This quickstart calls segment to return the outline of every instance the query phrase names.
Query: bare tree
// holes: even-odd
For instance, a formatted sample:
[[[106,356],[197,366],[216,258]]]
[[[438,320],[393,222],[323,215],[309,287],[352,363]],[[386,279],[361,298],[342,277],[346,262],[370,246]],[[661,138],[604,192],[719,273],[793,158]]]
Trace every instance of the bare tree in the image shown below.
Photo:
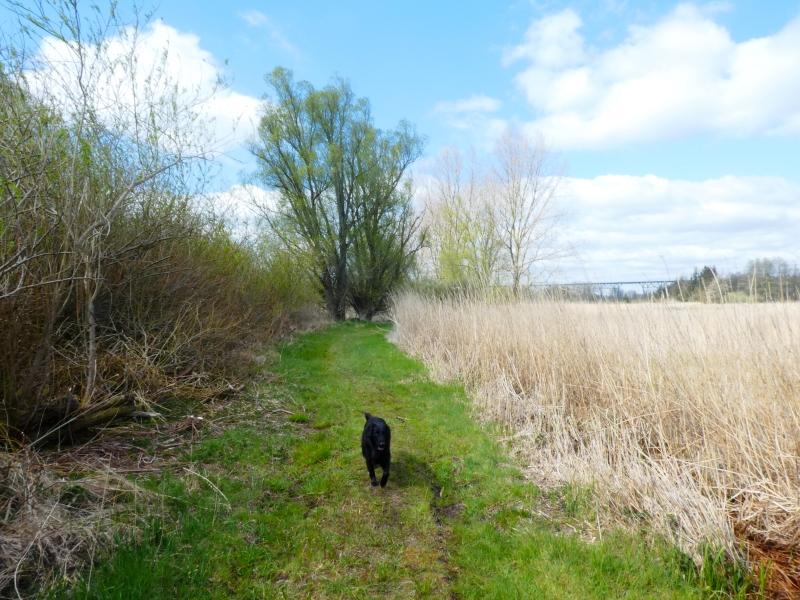
[[[448,148],[440,155],[433,184],[426,199],[426,215],[429,237],[429,245],[437,278],[445,282],[486,286],[497,280],[501,272],[502,246],[498,234],[496,213],[492,200],[493,183],[478,168],[474,159],[466,169],[461,155],[456,149]]]
[[[560,175],[554,163],[553,156],[541,136],[531,141],[519,131],[509,130],[499,140],[495,149],[495,183],[497,226],[507,260],[512,290],[515,295],[519,294],[520,286],[530,278],[535,265],[559,256],[560,252],[554,247],[554,230],[557,223],[557,215],[554,202],[560,181]]]

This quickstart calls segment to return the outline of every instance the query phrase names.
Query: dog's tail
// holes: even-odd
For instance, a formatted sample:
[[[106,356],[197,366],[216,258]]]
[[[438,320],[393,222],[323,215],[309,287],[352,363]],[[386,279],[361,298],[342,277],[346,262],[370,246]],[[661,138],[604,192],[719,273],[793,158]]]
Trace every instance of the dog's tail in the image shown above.
[[[365,416],[365,418],[368,422],[372,417],[372,416],[369,412],[365,412],[364,414]]]

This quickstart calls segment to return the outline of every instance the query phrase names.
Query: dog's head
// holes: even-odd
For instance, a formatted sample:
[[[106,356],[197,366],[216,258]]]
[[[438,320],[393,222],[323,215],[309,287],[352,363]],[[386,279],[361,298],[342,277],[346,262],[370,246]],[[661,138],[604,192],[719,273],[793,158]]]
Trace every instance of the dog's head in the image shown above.
[[[368,413],[365,413],[366,423],[365,428],[370,441],[374,448],[381,452],[385,450],[389,444],[390,440],[390,429],[384,420],[378,417],[374,417]]]

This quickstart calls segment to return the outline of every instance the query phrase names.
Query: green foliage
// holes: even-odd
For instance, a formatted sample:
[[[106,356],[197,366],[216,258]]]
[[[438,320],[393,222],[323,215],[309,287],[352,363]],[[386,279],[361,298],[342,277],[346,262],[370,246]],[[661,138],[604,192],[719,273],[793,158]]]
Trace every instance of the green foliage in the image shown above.
[[[355,97],[347,82],[339,80],[318,91],[309,82],[294,82],[291,72],[278,68],[268,78],[276,97],[259,125],[259,142],[251,149],[258,160],[260,180],[280,193],[279,207],[262,207],[272,229],[295,254],[309,259],[305,264],[321,287],[329,314],[336,319],[343,320],[352,289],[351,270],[357,264],[359,297],[365,288],[376,284],[380,289],[400,277],[385,275],[407,267],[404,253],[413,254],[405,239],[400,242],[401,260],[393,260],[399,246],[387,237],[398,230],[407,231],[413,225],[405,195],[399,188],[407,168],[420,155],[421,141],[406,123],[401,123],[396,130],[385,132],[374,128],[368,100]],[[374,275],[365,273],[377,265],[385,271]],[[390,233],[378,233],[378,227],[389,224]],[[351,257],[354,244],[358,246],[355,259]],[[391,264],[384,267],[383,260],[392,260]],[[383,293],[381,289],[376,294],[379,300]]]
[[[728,557],[724,550],[706,546],[703,550],[703,561],[699,573],[699,580],[707,597],[714,598],[733,598],[737,600],[744,600],[751,597],[764,598],[765,588],[765,582],[762,577],[757,588],[746,565],[742,563],[732,562]]]
[[[460,153],[447,151],[440,159],[440,177],[439,188],[427,205],[428,217],[428,238],[435,275],[442,283],[464,287],[484,287],[497,282],[501,268],[503,241],[498,230],[496,199],[492,197],[493,189],[489,182],[482,180],[474,168],[464,174]]]
[[[437,215],[440,219],[438,254],[438,275],[442,282],[447,284],[478,285],[482,282],[487,283],[491,280],[497,241],[493,234],[493,228],[488,217],[480,212],[473,214],[464,205],[459,197],[454,206],[442,206]],[[489,247],[489,253],[480,251],[485,247]]]
[[[413,267],[415,255],[422,242],[419,233],[420,220],[415,216],[411,201],[412,190],[410,185],[406,185],[402,189],[382,198],[380,194],[366,194],[375,201],[364,206],[354,238],[350,260],[350,303],[360,317],[370,321],[376,313],[387,310],[390,294],[402,284]]]
[[[279,310],[285,314],[290,315],[299,308],[310,306],[316,303],[317,299],[318,283],[311,275],[311,267],[312,257],[307,253],[295,252],[288,248],[275,236],[264,235],[254,244],[258,263],[263,265],[267,270]]]

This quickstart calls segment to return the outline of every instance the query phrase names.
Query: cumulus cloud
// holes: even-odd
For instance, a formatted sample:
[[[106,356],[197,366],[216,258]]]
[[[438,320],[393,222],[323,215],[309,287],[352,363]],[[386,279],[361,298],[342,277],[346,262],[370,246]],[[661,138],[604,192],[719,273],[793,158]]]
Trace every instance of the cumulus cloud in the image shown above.
[[[546,271],[553,271],[552,281],[634,281],[671,278],[690,274],[695,267],[714,265],[725,273],[740,269],[752,258],[782,257],[791,264],[800,264],[800,238],[797,234],[797,225],[800,221],[800,183],[780,177],[726,176],[696,181],[666,178],[653,175],[639,176],[614,174],[590,178],[560,177],[553,210],[559,215],[555,229],[556,247],[563,251],[560,259],[547,265]],[[414,172],[415,202],[422,209],[428,198],[435,197],[443,176],[436,158],[427,157]]]
[[[572,9],[566,9],[561,12],[533,22],[527,30],[523,43],[507,50],[504,54],[503,63],[507,66],[518,60],[524,59],[545,68],[551,68],[555,69],[569,67],[584,60],[586,55],[583,38],[578,31],[582,23],[578,14]]]
[[[85,48],[83,66],[78,61],[75,44],[50,37],[43,38],[28,74],[32,87],[51,97],[69,110],[78,96],[80,77],[95,110],[103,117],[121,127],[135,127],[136,119],[146,118],[153,107],[164,112],[171,110],[173,98],[184,109],[182,125],[191,129],[183,134],[198,138],[203,136],[213,150],[224,151],[239,146],[255,132],[262,101],[219,84],[226,74],[213,55],[202,47],[198,36],[178,30],[160,21],[155,21],[142,31],[124,28],[98,45]],[[165,123],[165,127],[177,127],[176,123]]]
[[[226,190],[211,193],[198,199],[199,206],[208,206],[216,214],[221,217],[229,224],[234,235],[240,238],[244,238],[259,234],[263,229],[263,210],[273,210],[277,208],[280,196],[277,191],[265,189],[252,183],[234,184]]]
[[[736,42],[725,28],[712,20],[715,12],[684,3],[652,25],[629,27],[625,39],[611,48],[592,49],[581,31],[582,19],[571,8],[532,22],[520,44],[506,50],[503,59],[505,66],[522,65],[514,80],[539,116],[528,126],[541,132],[562,148],[598,147],[708,133],[736,137],[765,134],[800,135],[800,16],[771,35]]]
[[[652,176],[607,175],[589,179],[565,177],[560,187],[560,198],[567,215],[562,233],[563,239],[575,245],[576,255],[562,263],[563,277],[574,280],[619,280],[661,278],[690,273],[693,267],[711,264],[730,270],[740,268],[750,258],[780,256],[793,263],[800,262],[800,240],[797,236],[796,225],[800,220],[800,184],[776,177],[744,177],[730,176],[700,181],[675,180]]]

